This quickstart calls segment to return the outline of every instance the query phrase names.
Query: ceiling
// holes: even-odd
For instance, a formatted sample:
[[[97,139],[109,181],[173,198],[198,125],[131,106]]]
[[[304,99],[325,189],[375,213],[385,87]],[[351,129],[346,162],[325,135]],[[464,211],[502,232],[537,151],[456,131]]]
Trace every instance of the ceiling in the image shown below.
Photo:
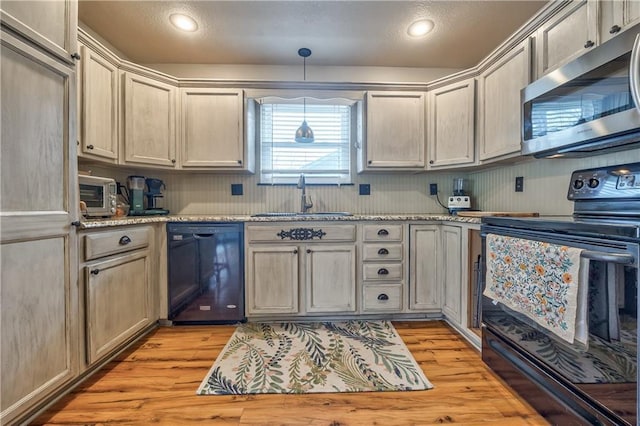
[[[297,53],[299,48],[308,46],[313,52],[306,64],[332,66],[377,66],[435,68],[467,68],[475,65],[538,11],[547,1],[494,1],[482,0],[460,1],[223,1],[108,1],[79,0],[79,20],[109,42],[130,60],[142,64],[236,64],[279,65],[299,64],[301,60]],[[179,31],[169,24],[169,16],[174,13],[186,13],[198,21],[199,29],[191,33]],[[410,38],[406,31],[409,24],[425,17],[435,22],[435,29],[424,38]]]

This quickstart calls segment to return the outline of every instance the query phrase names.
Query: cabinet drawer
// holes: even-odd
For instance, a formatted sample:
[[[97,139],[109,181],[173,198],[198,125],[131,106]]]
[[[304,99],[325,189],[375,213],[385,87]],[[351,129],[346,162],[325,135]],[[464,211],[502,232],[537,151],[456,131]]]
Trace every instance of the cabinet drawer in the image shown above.
[[[399,261],[403,259],[403,244],[392,243],[388,244],[363,244],[363,261],[384,261],[388,260],[393,261]]]
[[[394,281],[403,279],[403,263],[372,263],[370,264],[364,264],[364,273],[363,280],[385,280]]]
[[[365,312],[370,311],[400,311],[402,308],[402,284],[386,284],[384,285],[365,285],[363,291],[363,309]]]
[[[89,234],[85,236],[85,260],[90,260],[114,254],[145,247],[149,245],[150,235],[151,230],[149,226],[133,228]]]
[[[364,241],[402,241],[403,235],[402,229],[402,225],[394,224],[378,224],[374,225],[364,225]]]
[[[356,229],[355,225],[338,225],[326,224],[315,222],[288,222],[276,225],[260,226],[247,226],[246,231],[249,242],[282,242],[291,243],[292,241],[311,242],[335,242],[342,241],[346,242],[355,241],[356,233]]]

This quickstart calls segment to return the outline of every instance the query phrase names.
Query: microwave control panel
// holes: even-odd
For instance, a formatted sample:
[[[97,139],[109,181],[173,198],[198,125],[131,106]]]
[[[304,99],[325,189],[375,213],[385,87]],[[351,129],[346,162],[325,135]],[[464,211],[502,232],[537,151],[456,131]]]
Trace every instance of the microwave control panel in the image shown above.
[[[581,170],[573,172],[571,179],[567,197],[570,200],[620,199],[627,198],[640,199],[640,163],[634,163],[625,165],[605,167],[593,169]]]

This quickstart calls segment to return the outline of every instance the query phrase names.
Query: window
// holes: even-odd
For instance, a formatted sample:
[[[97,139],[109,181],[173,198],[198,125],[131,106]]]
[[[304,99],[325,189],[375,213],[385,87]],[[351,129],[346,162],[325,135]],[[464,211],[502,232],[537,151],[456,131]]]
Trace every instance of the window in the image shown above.
[[[265,102],[260,105],[260,127],[259,131],[260,151],[260,183],[273,184],[290,184],[297,183],[300,174],[304,172],[307,184],[338,184],[351,183],[351,126],[352,106],[342,101],[333,100],[322,104],[306,104],[306,120],[314,133],[315,141],[311,143],[298,143],[294,141],[294,136],[304,117],[304,107],[302,101],[293,101]]]

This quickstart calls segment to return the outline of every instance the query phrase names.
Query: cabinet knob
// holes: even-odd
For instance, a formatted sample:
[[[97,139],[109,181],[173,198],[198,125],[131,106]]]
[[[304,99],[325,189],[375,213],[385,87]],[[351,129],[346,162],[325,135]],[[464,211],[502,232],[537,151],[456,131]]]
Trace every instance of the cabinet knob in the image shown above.
[[[90,144],[91,145],[87,145],[87,149],[92,150],[94,149],[94,145]]]
[[[368,164],[372,164],[372,160],[368,160],[367,164],[368,162]]]
[[[74,221],[69,224],[75,227],[79,227],[81,226],[81,222],[79,221]]]
[[[384,301],[385,301],[389,300],[389,296],[386,294],[382,293],[377,296],[377,300]]]
[[[609,32],[610,34],[614,34],[618,33],[621,29],[621,27],[617,25],[613,25],[610,29]]]
[[[239,164],[242,164],[242,160],[237,160],[238,165]]]
[[[584,46],[584,48],[590,48],[594,46],[596,44],[593,41],[589,40],[588,39]]]
[[[378,236],[388,236],[389,234],[389,232],[385,229],[380,229],[377,233]]]
[[[388,275],[389,273],[389,271],[385,268],[380,268],[379,270],[378,268],[377,274],[380,275]]]
[[[378,255],[388,255],[389,253],[389,252],[386,248],[382,248],[378,250]]]
[[[126,236],[121,237],[119,241],[119,244],[122,245],[126,245],[132,242],[132,241],[129,236],[124,235]]]
[[[429,164],[434,164],[434,160],[429,160]]]
[[[174,164],[176,163],[176,159],[171,159],[171,163]]]
[[[311,249],[307,249],[306,252],[307,253],[309,254],[313,251]]]
[[[99,269],[94,269],[90,271],[90,274],[93,275],[98,275],[100,271]]]
[[[71,55],[71,58],[78,60],[82,59],[81,58],[81,55],[78,53],[76,52]]]
[[[298,250],[296,249],[294,249],[293,252],[293,254],[298,254]]]

